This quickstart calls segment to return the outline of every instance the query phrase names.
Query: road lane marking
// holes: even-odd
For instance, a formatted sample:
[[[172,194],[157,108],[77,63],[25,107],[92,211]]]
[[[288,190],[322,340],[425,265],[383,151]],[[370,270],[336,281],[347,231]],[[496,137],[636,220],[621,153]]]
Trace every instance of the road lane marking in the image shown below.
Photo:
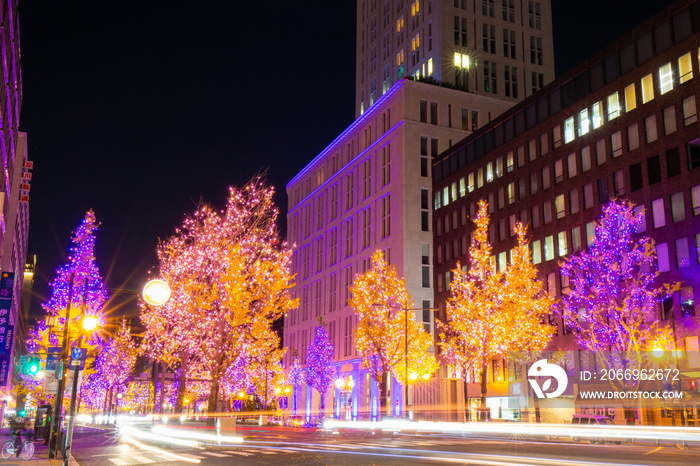
[[[644,454],[647,455],[663,449],[665,447],[658,447]]]
[[[206,457],[191,454],[183,453],[181,453],[180,456],[181,456],[192,459],[203,459]]]
[[[227,456],[229,455],[220,453],[208,451],[204,451],[203,454],[215,457],[229,457]]]
[[[154,463],[157,461],[153,460],[152,460],[146,457],[140,456],[133,456],[133,459],[139,461],[139,462],[145,464],[150,463]]]
[[[131,462],[118,458],[109,458],[109,461],[119,466],[123,466],[132,464]]]

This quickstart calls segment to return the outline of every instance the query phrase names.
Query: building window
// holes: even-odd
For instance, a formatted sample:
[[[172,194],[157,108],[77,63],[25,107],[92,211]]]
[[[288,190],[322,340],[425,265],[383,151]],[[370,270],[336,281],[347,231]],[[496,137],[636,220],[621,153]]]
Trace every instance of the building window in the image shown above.
[[[684,287],[680,289],[680,303],[681,317],[695,317],[695,308],[693,296],[693,292],[692,287]]]
[[[571,232],[572,244],[572,252],[576,252],[582,250],[581,241],[580,227],[576,227],[572,228]]]
[[[323,256],[322,237],[318,237],[314,242],[314,246],[316,254],[315,261],[315,274],[321,271],[323,267]]]
[[[600,140],[596,141],[596,161],[598,166],[599,166],[605,163],[607,159],[607,154],[605,140]]]
[[[618,92],[616,92],[610,95],[609,95],[607,100],[608,106],[608,121],[612,120],[618,117],[620,113],[620,106],[619,101]]]
[[[532,228],[537,228],[541,225],[540,224],[539,205],[536,205],[532,207],[531,220],[532,218]]]
[[[575,135],[574,130],[574,117],[570,117],[565,121],[564,142],[568,143],[574,140]]]
[[[563,218],[566,214],[565,209],[565,198],[563,194],[562,195],[558,195],[555,199],[556,218],[559,219]]]
[[[700,139],[696,139],[686,144],[689,166],[690,170],[700,167]]]
[[[642,92],[642,103],[644,104],[654,99],[653,75],[650,74],[642,78],[641,82]]]
[[[528,1],[528,21],[529,27],[536,29],[541,29],[541,17],[540,2],[532,1]]]
[[[687,126],[693,123],[697,122],[697,117],[695,96],[691,94],[691,96],[683,100],[682,105],[683,114],[684,122],[684,126]]]
[[[330,190],[331,195],[330,206],[330,220],[334,220],[337,216],[338,212],[338,184],[334,184]]]
[[[353,223],[353,219],[351,218],[346,220],[345,225],[345,258],[350,257],[353,253],[354,234]]]
[[[677,268],[682,268],[690,266],[690,255],[688,241],[689,240],[685,237],[676,240],[675,243],[676,252]]]
[[[634,215],[637,220],[637,233],[640,233],[646,231],[646,211],[645,206],[639,205],[634,207]]]
[[[653,114],[646,118],[645,119],[645,132],[646,140],[645,138],[647,144],[655,141],[658,139],[656,121],[656,116],[657,115]]]
[[[495,5],[494,7],[495,0],[482,0],[482,15],[492,17],[493,19],[494,15],[494,11]]]
[[[438,104],[434,102],[430,102],[430,108],[431,116],[430,114],[431,120],[431,124],[436,125],[438,124]]]
[[[537,193],[538,189],[538,178],[536,173],[531,173],[530,176],[530,194],[533,195]]]
[[[679,58],[678,62],[679,68],[679,79],[680,85],[688,81],[693,78],[693,73],[692,66],[691,55],[692,54],[688,53]]]
[[[390,183],[391,179],[391,154],[390,145],[387,145],[382,148],[381,169],[381,173],[382,187]]]
[[[662,95],[669,91],[673,89],[673,70],[670,62],[659,68],[659,72],[660,94]]]
[[[588,109],[584,109],[579,112],[579,131],[578,133],[580,137],[588,133],[590,129],[590,122],[589,118]]]
[[[575,189],[570,191],[569,196],[570,212],[571,214],[575,214],[579,212],[578,193],[578,191],[579,190]]]
[[[503,21],[508,21],[512,23],[515,22],[514,0],[502,0],[502,17]]]
[[[592,116],[591,120],[593,129],[599,128],[603,123],[603,105],[601,101],[595,103],[592,107]]]
[[[668,247],[667,243],[657,244],[656,250],[657,256],[657,266],[659,272],[666,272],[670,270],[670,265],[668,251]]]
[[[581,168],[582,172],[585,172],[591,169],[592,165],[591,159],[591,155],[590,146],[587,146],[582,149],[581,150]]]
[[[673,223],[681,222],[685,220],[685,214],[684,197],[682,192],[679,192],[671,195],[671,207],[672,219]]]
[[[551,200],[546,200],[543,204],[543,216],[544,224],[548,224],[552,221]]]
[[[566,231],[563,231],[558,233],[558,242],[559,256],[562,257],[568,254]]]
[[[352,208],[354,203],[354,173],[352,172],[346,176],[346,211]]]
[[[626,87],[624,91],[625,95],[625,108],[626,112],[630,112],[636,108],[636,99],[635,84],[633,83]]]
[[[664,130],[665,136],[674,133],[677,129],[675,110],[675,106],[671,106],[664,109],[663,113],[664,123]]]
[[[517,75],[517,68],[506,65],[505,64],[504,68],[505,95],[508,97],[518,98]]]
[[[599,202],[604,204],[608,202],[609,200],[608,183],[608,179],[605,177],[598,180],[598,186]]]
[[[641,163],[637,163],[629,167],[630,175],[630,191],[633,192],[643,188],[642,168]]]
[[[541,244],[540,240],[537,240],[532,242],[532,254],[533,262],[534,264],[538,264],[542,262],[541,253]]]
[[[542,170],[542,189],[545,190],[549,188],[551,183],[550,176],[550,168],[549,166],[545,166]]]
[[[425,231],[425,232],[429,231],[429,210],[428,199],[429,195],[427,189],[421,189],[421,231]]]
[[[329,265],[335,265],[337,258],[337,247],[338,241],[337,228],[335,228],[329,232]]]
[[[588,247],[592,246],[593,242],[594,242],[596,237],[595,228],[595,222],[590,222],[585,225],[586,231],[587,245]]]
[[[515,186],[514,182],[508,184],[507,188],[508,192],[507,191],[508,199],[508,203],[509,205],[514,203],[515,201]]]
[[[530,36],[530,56],[531,64],[543,65],[542,54],[542,38],[533,36]],[[515,56],[511,57],[515,59]]]
[[[659,228],[665,226],[665,215],[663,199],[657,199],[652,202],[652,211],[654,228]]]
[[[573,153],[567,157],[567,162],[568,176],[569,178],[573,178],[577,173],[576,155],[577,154]]]
[[[593,190],[592,183],[587,183],[589,184],[584,185],[583,189],[584,195],[584,209],[592,208],[593,204]]]
[[[484,67],[483,65],[484,75],[484,92],[496,94],[497,92],[497,85],[496,81],[497,77],[496,72],[496,63],[494,62],[484,61]]]
[[[391,216],[390,218],[391,210],[391,201],[390,196],[385,196],[381,201],[381,240],[391,235]],[[436,197],[439,198],[439,195]]]
[[[562,182],[564,178],[563,169],[563,163],[561,159],[557,160],[556,160],[554,164],[555,184],[558,183]]]
[[[552,235],[545,237],[544,248],[545,261],[553,260],[555,257],[555,255],[553,237]]]
[[[370,246],[371,240],[371,212],[370,208],[362,210],[362,247],[363,249]]]
[[[666,158],[667,174],[668,178],[672,178],[681,174],[681,166],[679,153],[678,148],[674,148],[666,151]]]
[[[421,243],[421,251],[422,255],[421,259],[422,265],[422,287],[426,288],[430,288],[430,271],[429,248],[429,244],[425,243]]]
[[[428,168],[429,164],[428,153],[428,138],[424,136],[421,136],[420,144],[421,166],[421,177],[428,177]]]
[[[622,145],[621,132],[617,131],[611,135],[611,141],[613,159],[614,158],[622,155]]]
[[[557,148],[561,146],[561,128],[558,124],[557,126],[553,127],[552,131],[553,141],[553,148]]]
[[[616,197],[620,197],[626,194],[624,182],[624,174],[622,170],[615,172],[613,176],[615,195]]]
[[[472,110],[471,113],[471,119],[472,117],[471,124],[472,127],[471,132],[476,131],[479,127],[479,112],[476,110]]]
[[[635,123],[627,127],[628,145],[628,151],[636,150],[639,146],[639,134],[638,125],[639,124]]]
[[[503,49],[505,58],[516,58],[516,36],[515,31],[504,28],[503,31]]]
[[[693,215],[696,216],[700,215],[700,185],[692,186],[691,192],[691,196],[693,212]]]
[[[420,122],[425,123],[427,123],[427,101],[420,100]]]

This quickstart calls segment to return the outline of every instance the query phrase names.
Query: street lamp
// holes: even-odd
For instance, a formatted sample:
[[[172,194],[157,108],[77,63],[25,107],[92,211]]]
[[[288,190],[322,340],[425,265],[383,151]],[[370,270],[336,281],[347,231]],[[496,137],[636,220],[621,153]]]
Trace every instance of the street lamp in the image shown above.
[[[146,283],[143,289],[143,295],[144,299],[148,304],[156,306],[164,304],[169,300],[171,292],[167,283],[160,279],[155,279]]]
[[[345,409],[345,413],[346,421],[351,421],[351,396],[353,388],[355,384],[352,376],[347,376],[347,377],[336,379],[335,384],[336,388],[341,392],[341,401]]]
[[[373,303],[372,306],[377,307],[387,307],[404,311],[405,317],[404,338],[405,342],[404,355],[404,393],[403,414],[405,417],[408,404],[408,383],[409,379],[408,366],[408,311],[436,311],[436,308],[413,308],[380,304],[378,303]],[[427,377],[423,376],[426,380],[429,376]]]

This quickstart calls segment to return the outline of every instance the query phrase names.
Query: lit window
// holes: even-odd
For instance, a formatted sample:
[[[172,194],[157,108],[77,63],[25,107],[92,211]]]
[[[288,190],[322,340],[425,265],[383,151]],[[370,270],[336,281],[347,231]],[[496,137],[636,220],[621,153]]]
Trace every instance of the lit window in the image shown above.
[[[462,64],[462,68],[470,69],[470,59],[468,55],[464,54],[462,54],[462,58],[461,60]]]
[[[449,203],[449,189],[448,187],[444,187],[443,190],[443,206],[447,206]]]
[[[592,124],[594,129],[598,128],[598,127],[602,126],[603,122],[603,106],[601,100],[593,105],[592,110]]]
[[[431,57],[428,61],[428,75],[431,76],[433,72],[433,62]]]
[[[657,244],[656,250],[657,254],[657,264],[659,272],[665,272],[670,270],[670,266],[668,252],[668,247],[667,243]]]
[[[691,188],[691,198],[693,211],[693,215],[695,216],[700,215],[700,185],[697,185]]]
[[[541,249],[540,240],[537,240],[532,243],[532,252],[533,262],[534,264],[538,264],[542,262],[541,253]]]
[[[571,117],[565,121],[565,129],[564,133],[565,143],[567,143],[571,142],[574,138],[574,119],[575,118]]]
[[[544,251],[545,255],[545,259],[546,261],[554,259],[555,255],[554,254],[554,249],[553,236],[550,235],[545,238]]]
[[[463,177],[461,177],[459,181],[459,191],[460,197],[464,197],[466,194],[466,187],[465,178]]]
[[[579,136],[585,135],[589,132],[590,126],[590,122],[588,116],[588,109],[583,109],[579,114]]]
[[[683,100],[682,104],[684,123],[685,126],[689,125],[693,123],[697,122],[697,115],[696,108],[695,97],[696,96],[692,95]]]
[[[489,182],[493,181],[494,177],[493,170],[493,166],[492,162],[488,162],[487,164],[486,171],[486,181]]]
[[[654,228],[657,228],[665,226],[665,213],[664,208],[663,199],[657,199],[652,202],[652,211]]]
[[[483,167],[477,170],[477,188],[481,188],[483,185]]]
[[[568,254],[566,232],[564,231],[558,233],[558,241],[559,257],[564,256]]]
[[[616,92],[608,96],[607,105],[608,103],[608,121],[613,119],[619,117],[620,111],[619,97],[617,92]]]
[[[636,99],[635,84],[631,84],[625,88],[625,106],[627,112],[633,111],[636,107]]]
[[[679,80],[681,84],[693,78],[693,74],[691,58],[691,54],[688,53],[679,58],[678,62],[679,74]]]
[[[586,224],[586,233],[587,243],[588,247],[590,247],[596,239],[595,224],[594,222],[590,222]]]
[[[468,174],[468,190],[470,193],[474,191],[475,189],[474,177],[474,173],[473,172]]]
[[[459,53],[455,52],[454,55],[454,66],[460,68],[461,68],[462,64],[461,63],[461,56],[463,56]]]
[[[642,100],[643,104],[653,100],[654,96],[653,77],[654,75],[650,74],[644,77],[643,77],[641,82],[642,86]]]
[[[673,71],[671,63],[667,63],[659,68],[660,92],[662,95],[669,91],[673,89]]]
[[[558,195],[555,199],[556,218],[559,219],[565,217],[565,200],[564,195]]]

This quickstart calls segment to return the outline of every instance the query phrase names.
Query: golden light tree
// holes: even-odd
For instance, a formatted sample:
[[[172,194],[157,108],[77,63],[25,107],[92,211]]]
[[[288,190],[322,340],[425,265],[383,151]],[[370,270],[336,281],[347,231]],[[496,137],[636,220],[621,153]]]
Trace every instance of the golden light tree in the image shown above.
[[[154,320],[153,329],[170,326],[169,332],[181,338],[182,349],[179,354],[183,378],[187,379],[193,360],[211,381],[208,403],[210,413],[216,411],[222,379],[231,377],[231,369],[237,362],[254,358],[268,351],[263,334],[269,331],[271,323],[296,305],[291,296],[292,277],[290,269],[291,252],[285,243],[280,240],[275,224],[278,212],[273,202],[274,189],[266,185],[261,177],[256,177],[242,188],[230,188],[225,210],[219,211],[207,205],[201,206],[193,216],[187,218],[173,236],[159,245],[160,275],[171,287],[171,297],[177,305],[170,314],[162,312]],[[167,348],[167,343],[159,343],[163,348]],[[186,362],[182,355],[187,355],[190,359]]]
[[[406,289],[404,278],[399,278],[395,267],[388,265],[383,256],[383,252],[379,250],[372,255],[372,267],[366,272],[356,276],[351,289],[350,305],[357,315],[358,323],[354,333],[354,343],[373,379],[378,385],[380,405],[380,412],[390,409],[386,396],[386,388],[390,373],[403,384],[411,382],[411,374],[429,374],[437,370],[437,364],[433,355],[427,352],[434,340],[424,329],[423,325],[416,321],[411,310],[411,299]]]
[[[492,359],[505,357],[508,352],[523,350],[539,350],[545,347],[554,331],[553,327],[545,323],[553,300],[544,290],[537,278],[537,271],[532,261],[526,235],[526,228],[518,223],[515,227],[518,243],[512,254],[512,261],[502,273],[491,265],[492,248],[488,240],[489,217],[486,202],[482,200],[479,204],[479,211],[474,221],[476,227],[469,252],[470,263],[467,271],[463,270],[458,262],[456,269],[452,271],[453,280],[450,284],[451,296],[447,303],[447,320],[444,324],[441,336],[442,354],[452,364],[462,369],[462,376],[466,377],[467,369],[472,368],[480,372],[481,388],[481,406],[485,406],[488,366]]]

